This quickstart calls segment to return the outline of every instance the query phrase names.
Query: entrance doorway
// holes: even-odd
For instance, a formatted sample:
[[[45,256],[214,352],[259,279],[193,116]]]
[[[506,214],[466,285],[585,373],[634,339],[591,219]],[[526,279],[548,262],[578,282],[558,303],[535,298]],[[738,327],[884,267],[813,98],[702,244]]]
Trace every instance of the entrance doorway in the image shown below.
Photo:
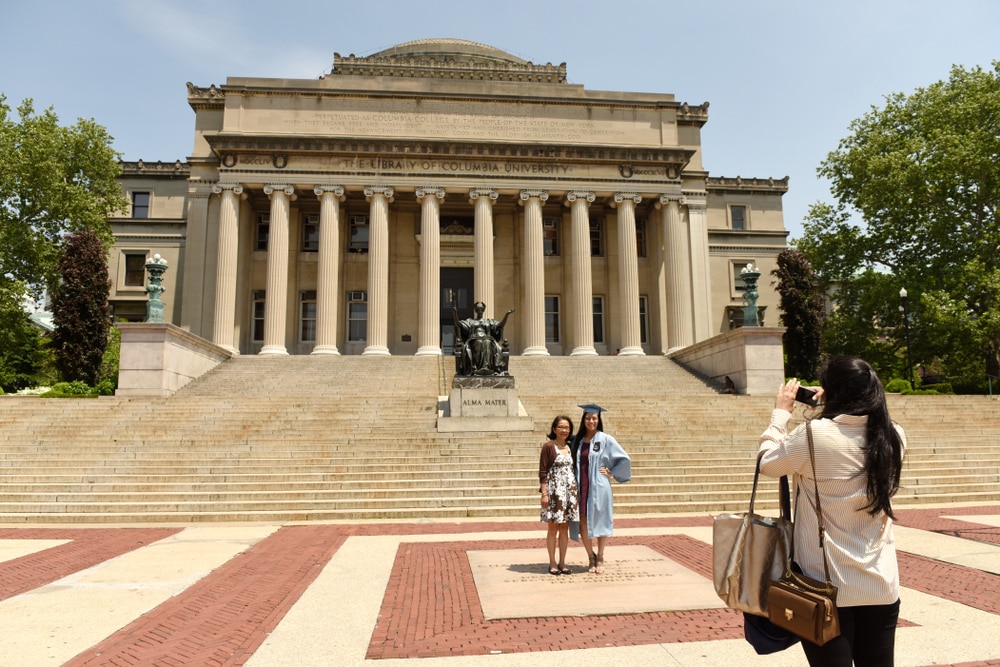
[[[452,307],[453,302],[460,320],[471,317],[473,313],[474,268],[457,268],[442,268],[440,276],[441,296],[440,329],[442,354],[449,355],[454,354],[455,334],[455,323]]]

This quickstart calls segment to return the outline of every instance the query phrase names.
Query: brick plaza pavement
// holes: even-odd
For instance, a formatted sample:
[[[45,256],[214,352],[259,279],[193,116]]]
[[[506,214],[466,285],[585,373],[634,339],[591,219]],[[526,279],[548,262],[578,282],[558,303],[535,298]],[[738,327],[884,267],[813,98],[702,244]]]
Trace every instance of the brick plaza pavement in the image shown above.
[[[0,527],[0,665],[14,667],[124,665],[374,665],[463,665],[611,664],[634,665],[805,665],[799,647],[772,656],[756,657],[742,639],[742,616],[723,607],[711,588],[711,517],[702,515],[619,519],[607,550],[607,572],[601,576],[585,573],[583,548],[571,545],[569,562],[575,575],[548,576],[542,525],[532,521],[490,521],[276,525],[195,525],[179,527]],[[898,509],[897,538],[903,594],[896,663],[902,667],[1000,665],[1000,505]]]

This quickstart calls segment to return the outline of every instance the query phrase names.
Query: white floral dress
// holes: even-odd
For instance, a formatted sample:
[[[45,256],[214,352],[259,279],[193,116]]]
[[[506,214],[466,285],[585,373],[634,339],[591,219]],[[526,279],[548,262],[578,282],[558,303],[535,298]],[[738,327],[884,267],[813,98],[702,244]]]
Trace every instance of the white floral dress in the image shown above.
[[[579,521],[579,506],[576,481],[573,469],[571,455],[567,453],[559,453],[546,474],[546,484],[549,501],[548,507],[541,510],[541,522],[566,523],[572,521]]]

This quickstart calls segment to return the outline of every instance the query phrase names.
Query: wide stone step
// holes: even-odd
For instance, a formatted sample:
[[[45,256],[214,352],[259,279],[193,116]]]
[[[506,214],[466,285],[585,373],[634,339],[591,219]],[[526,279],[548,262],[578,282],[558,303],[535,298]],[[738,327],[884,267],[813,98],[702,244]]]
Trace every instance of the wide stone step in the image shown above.
[[[553,416],[565,412],[578,424],[578,402],[594,400],[609,408],[604,424],[633,455],[634,482],[616,487],[616,514],[741,511],[748,505],[757,440],[770,412],[774,397],[719,396],[710,384],[663,358],[518,358],[511,361],[522,403],[532,416],[533,432],[440,434],[435,430],[439,395],[453,372],[448,359],[404,357],[270,358],[244,356],[225,363],[171,398],[140,399],[54,400],[19,397],[0,398],[0,521],[70,522],[279,521],[390,518],[446,519],[472,517],[538,520],[537,471],[539,448]],[[889,397],[891,413],[908,430],[909,446],[898,502],[1000,501],[1000,415],[995,403],[970,397]],[[773,508],[776,496],[774,480],[766,480],[757,501],[759,510]]]

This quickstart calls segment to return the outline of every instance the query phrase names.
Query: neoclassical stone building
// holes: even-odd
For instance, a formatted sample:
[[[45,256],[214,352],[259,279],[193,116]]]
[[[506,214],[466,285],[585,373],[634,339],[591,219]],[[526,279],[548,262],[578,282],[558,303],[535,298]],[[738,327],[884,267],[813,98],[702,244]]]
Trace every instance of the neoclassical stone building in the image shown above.
[[[112,222],[117,241],[110,257],[115,315],[136,321],[145,315],[143,263],[155,253],[167,258],[166,320],[242,354],[449,354],[453,340],[453,307],[466,318],[477,300],[485,302],[489,318],[514,309],[506,330],[514,355],[657,354],[702,340],[741,323],[740,269],[751,262],[762,270],[760,302],[767,325],[777,325],[777,301],[769,275],[786,240],[781,201],[788,179],[711,177],[704,166],[700,134],[708,119],[708,104],[688,105],[669,94],[595,91],[566,82],[566,65],[537,65],[485,45],[461,40],[416,40],[364,57],[336,55],[332,71],[318,80],[229,78],[224,86],[188,86],[188,102],[195,113],[193,154],[184,163],[126,163],[122,182],[133,208]]]

